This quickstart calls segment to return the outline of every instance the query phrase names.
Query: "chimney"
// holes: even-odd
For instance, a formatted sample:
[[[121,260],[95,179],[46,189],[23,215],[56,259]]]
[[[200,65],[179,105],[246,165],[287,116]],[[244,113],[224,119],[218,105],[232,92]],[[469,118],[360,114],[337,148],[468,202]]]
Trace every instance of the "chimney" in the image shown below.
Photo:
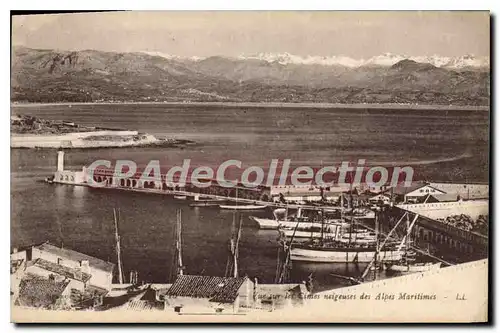
[[[74,279],[79,280],[81,281],[83,278],[83,274],[81,269],[80,268],[76,268],[73,275],[74,275]]]
[[[87,260],[81,260],[80,263],[80,267],[81,271],[87,274],[91,274],[90,273],[89,261]]]
[[[61,172],[62,171],[64,170],[64,151],[60,150],[58,152],[57,167],[57,171]]]
[[[253,287],[254,287],[253,296],[254,307],[256,307],[256,308],[260,306],[259,287],[258,280],[256,277],[255,280]]]

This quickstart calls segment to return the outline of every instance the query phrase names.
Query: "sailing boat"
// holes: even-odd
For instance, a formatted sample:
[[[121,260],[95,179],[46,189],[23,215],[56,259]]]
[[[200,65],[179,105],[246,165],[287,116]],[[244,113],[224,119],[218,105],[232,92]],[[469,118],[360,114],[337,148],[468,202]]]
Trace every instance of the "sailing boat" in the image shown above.
[[[180,275],[184,275],[184,270],[182,254],[182,233],[181,235],[182,229],[181,225],[182,223],[182,212],[179,208],[176,212],[176,225],[174,229],[175,237],[175,254],[173,257],[173,263],[172,267],[171,276],[172,280],[174,280]]]
[[[229,205],[221,204],[218,206],[222,209],[241,210],[258,210],[263,209],[267,207],[267,205],[259,205],[255,204],[245,205],[238,205],[238,187],[236,187],[236,192],[235,205]]]
[[[410,226],[409,215],[407,215],[406,224],[406,234],[402,243],[405,242],[405,251],[402,257],[398,262],[394,263],[385,263],[387,272],[388,271],[404,273],[411,273],[418,272],[431,271],[436,270],[441,268],[441,262],[434,263],[430,262],[422,263],[415,263],[416,259],[416,253],[410,250],[410,244],[411,230],[417,219],[419,215],[416,215],[414,220]]]
[[[118,218],[117,214],[116,209],[113,209],[114,220],[115,236],[115,248],[117,256],[118,270],[118,279],[120,284],[124,284],[123,271],[123,267],[121,257],[121,245],[120,238],[118,230]]]
[[[285,236],[289,238],[295,229],[297,222],[300,222],[299,229],[299,233],[294,236],[299,237],[304,237],[308,238],[311,233],[315,228],[317,232],[323,228],[331,229],[327,232],[332,234],[332,238],[337,233],[336,229],[339,228],[349,227],[349,223],[345,223],[340,219],[331,219],[325,222],[324,226],[321,222],[311,220],[310,218],[301,214],[302,208],[299,207],[295,216],[291,217],[288,217],[288,213],[285,214],[284,219],[280,220],[278,217],[278,213],[282,211],[282,209],[277,209],[273,211],[274,219],[263,218],[252,216],[249,218],[256,222],[260,229],[269,229],[273,230],[280,229],[284,230]],[[302,231],[306,231],[306,233],[300,232]],[[288,207],[284,210],[287,211]]]
[[[381,246],[379,247],[377,242],[360,244],[350,238],[356,233],[349,232],[349,243],[345,244],[337,241],[314,241],[308,243],[295,245],[291,250],[291,257],[292,261],[322,262],[327,263],[347,263],[352,262],[363,263],[367,262],[371,265],[376,257],[383,261],[397,261],[401,259],[403,253],[399,247],[394,242],[390,242],[389,240],[393,232],[402,220],[402,217],[388,235]]]
[[[238,269],[239,247],[239,243],[241,236],[242,221],[242,217],[240,216],[238,229],[236,230],[235,223],[236,225],[236,218],[234,213],[233,216],[232,235],[230,241],[230,254],[227,262],[225,276],[230,277],[238,278]]]

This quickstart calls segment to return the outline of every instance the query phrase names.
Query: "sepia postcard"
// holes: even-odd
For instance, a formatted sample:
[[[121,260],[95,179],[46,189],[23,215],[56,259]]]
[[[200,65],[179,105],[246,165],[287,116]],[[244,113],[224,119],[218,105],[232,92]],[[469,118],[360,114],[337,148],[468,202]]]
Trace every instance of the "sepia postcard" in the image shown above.
[[[490,111],[490,13],[486,11],[133,11],[118,12],[12,15],[11,35],[11,180],[10,279],[11,321],[18,323],[72,322],[85,323],[301,322],[310,323],[459,323],[488,322]]]

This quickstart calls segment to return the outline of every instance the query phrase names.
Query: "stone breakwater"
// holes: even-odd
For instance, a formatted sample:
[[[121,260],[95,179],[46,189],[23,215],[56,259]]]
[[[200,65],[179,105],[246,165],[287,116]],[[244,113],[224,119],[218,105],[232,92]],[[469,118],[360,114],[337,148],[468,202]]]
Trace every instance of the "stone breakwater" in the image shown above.
[[[40,134],[36,135],[32,134],[13,134],[11,137],[11,148],[104,148],[140,146],[161,144],[164,143],[175,143],[168,141],[159,139],[150,134],[140,133],[136,131],[115,131],[105,130],[103,131],[80,132],[61,134],[60,135]]]

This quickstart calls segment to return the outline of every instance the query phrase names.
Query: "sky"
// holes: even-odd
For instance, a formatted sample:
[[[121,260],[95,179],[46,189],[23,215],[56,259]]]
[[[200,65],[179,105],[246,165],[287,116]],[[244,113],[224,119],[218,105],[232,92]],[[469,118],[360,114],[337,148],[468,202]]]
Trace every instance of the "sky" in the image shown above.
[[[342,55],[360,59],[388,53],[416,56],[440,55],[453,57],[466,55],[489,56],[490,28],[489,12],[332,12],[324,11],[294,12],[251,12],[198,12],[194,11],[160,12],[121,12],[14,16],[12,22],[12,44],[35,48],[69,50],[81,50],[90,49],[121,52],[145,51],[184,56],[198,56],[203,57],[217,55],[225,56],[254,55],[260,53],[289,53],[301,56],[331,56]]]

